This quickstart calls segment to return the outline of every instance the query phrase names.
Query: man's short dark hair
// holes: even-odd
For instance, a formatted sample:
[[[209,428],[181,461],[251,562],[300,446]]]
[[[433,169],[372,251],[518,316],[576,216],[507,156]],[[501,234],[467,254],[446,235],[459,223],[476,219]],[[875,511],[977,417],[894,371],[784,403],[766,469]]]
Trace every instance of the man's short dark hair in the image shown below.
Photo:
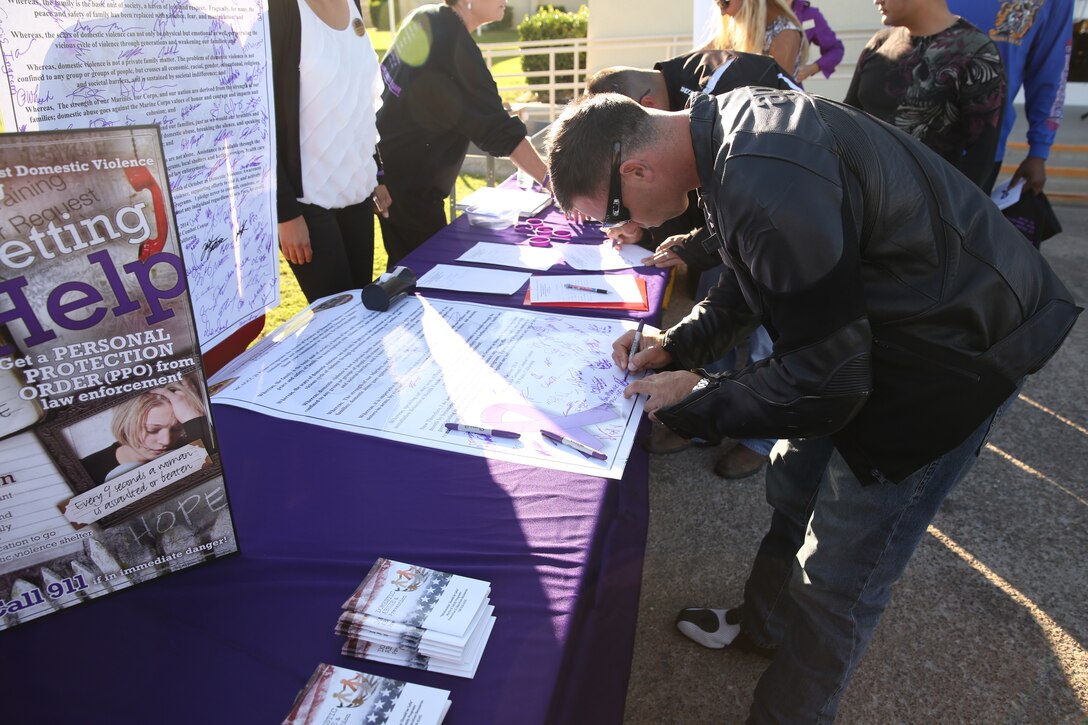
[[[646,86],[648,75],[658,72],[625,66],[612,66],[599,71],[589,78],[586,84],[586,93],[590,95],[604,93],[618,93],[638,101],[642,100],[636,95],[647,92]]]
[[[622,155],[625,159],[633,152],[647,146],[654,138],[650,117],[644,108],[626,96],[614,93],[578,97],[568,106],[550,128],[547,139],[549,175],[556,200],[562,209],[570,212],[573,198],[577,196],[588,197],[607,192],[613,146],[616,141],[622,141]]]

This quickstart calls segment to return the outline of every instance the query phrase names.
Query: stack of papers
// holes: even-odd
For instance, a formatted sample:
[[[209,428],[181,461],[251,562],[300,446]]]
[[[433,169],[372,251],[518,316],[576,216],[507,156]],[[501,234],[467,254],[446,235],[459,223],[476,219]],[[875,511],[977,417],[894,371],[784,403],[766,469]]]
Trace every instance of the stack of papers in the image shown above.
[[[558,247],[534,247],[525,245],[480,242],[458,257],[456,261],[486,264],[520,269],[547,270],[563,261],[562,250]]]
[[[517,292],[530,278],[530,273],[506,270],[488,269],[456,265],[438,264],[416,280],[416,286],[420,288],[440,289],[474,293],[485,293],[511,295]]]
[[[474,676],[496,619],[489,601],[490,584],[483,581],[380,558],[354,593],[343,605],[344,611],[337,623],[336,632],[348,638],[341,651],[345,655],[468,678]]]
[[[561,248],[563,259],[571,268],[583,271],[609,271],[643,266],[641,260],[653,254],[638,245],[623,245],[618,249],[613,248],[610,242],[605,241],[600,244],[564,244]]]
[[[326,725],[331,722],[340,725],[362,725],[372,723],[427,725],[440,725],[450,707],[449,691],[366,674],[322,663],[317,668],[295,702],[282,725]]]

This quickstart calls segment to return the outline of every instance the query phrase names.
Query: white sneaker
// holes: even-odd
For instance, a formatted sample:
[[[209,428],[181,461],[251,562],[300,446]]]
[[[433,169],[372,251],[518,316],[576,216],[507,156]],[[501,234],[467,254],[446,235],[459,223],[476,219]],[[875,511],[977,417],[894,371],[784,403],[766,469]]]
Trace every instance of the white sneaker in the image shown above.
[[[676,625],[680,632],[702,646],[713,649],[720,649],[731,645],[740,632],[739,617],[739,610],[712,609],[706,608],[686,608],[679,613],[676,620]]]
[[[776,650],[772,647],[762,647],[753,642],[740,628],[740,607],[732,609],[690,608],[682,610],[676,618],[676,626],[681,633],[704,647],[715,649],[727,648],[743,652],[756,654],[772,660]]]

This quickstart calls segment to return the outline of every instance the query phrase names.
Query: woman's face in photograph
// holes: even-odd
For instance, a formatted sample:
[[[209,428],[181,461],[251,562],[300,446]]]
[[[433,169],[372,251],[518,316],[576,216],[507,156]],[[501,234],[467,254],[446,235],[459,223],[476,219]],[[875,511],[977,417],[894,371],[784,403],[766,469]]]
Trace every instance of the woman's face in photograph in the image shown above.
[[[181,437],[183,430],[181,422],[175,417],[172,406],[168,404],[156,405],[149,410],[139,434],[138,440],[134,447],[138,455],[149,461],[174,448]]]

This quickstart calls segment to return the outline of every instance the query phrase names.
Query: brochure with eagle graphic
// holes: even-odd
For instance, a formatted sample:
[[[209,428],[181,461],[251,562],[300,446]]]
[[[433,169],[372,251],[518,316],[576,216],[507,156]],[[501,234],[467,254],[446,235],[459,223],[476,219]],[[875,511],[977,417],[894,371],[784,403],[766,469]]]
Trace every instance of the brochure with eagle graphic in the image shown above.
[[[341,652],[346,655],[466,677],[474,675],[495,622],[494,609],[489,600],[490,584],[484,581],[379,557],[354,594],[343,605],[344,610],[337,623],[335,632],[349,637]]]
[[[450,707],[449,691],[376,676],[322,663],[317,668],[295,701],[282,725],[440,725]]]
[[[379,557],[355,593],[342,605],[345,609],[397,624],[411,625],[422,629],[461,637],[465,635],[479,612],[488,602],[491,585],[487,582]]]
[[[481,623],[481,627],[472,633],[462,655],[458,657],[428,656],[420,653],[419,649],[409,644],[387,644],[349,637],[341,649],[343,655],[450,675],[468,678],[474,677],[496,620],[495,616],[488,616]]]
[[[346,611],[341,614],[335,630],[337,634],[378,643],[397,645],[407,645],[415,647],[424,655],[451,658],[460,657],[467,646],[470,638],[479,628],[481,621],[494,613],[494,607],[489,604],[478,612],[466,635],[461,637],[431,631],[408,625],[400,625],[383,620],[378,620],[356,612]]]

